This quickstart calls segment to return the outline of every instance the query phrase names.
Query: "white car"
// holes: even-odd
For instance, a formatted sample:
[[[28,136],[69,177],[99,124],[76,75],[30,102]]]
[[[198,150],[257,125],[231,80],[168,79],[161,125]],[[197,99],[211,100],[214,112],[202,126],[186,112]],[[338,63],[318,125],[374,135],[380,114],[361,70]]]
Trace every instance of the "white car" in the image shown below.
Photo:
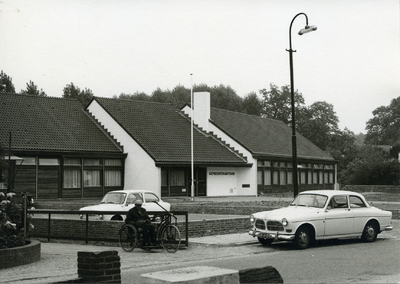
[[[147,190],[120,190],[109,192],[104,196],[100,204],[91,206],[87,206],[79,209],[81,211],[91,211],[90,215],[96,214],[95,212],[104,212],[99,214],[98,213],[100,220],[117,220],[121,221],[125,219],[126,214],[130,209],[134,207],[135,201],[139,199],[143,201],[142,207],[148,211],[159,212],[165,212],[165,210],[170,211],[170,204],[161,200],[154,192]],[[103,211],[122,211],[126,212],[125,214],[113,213],[107,214]],[[81,218],[83,218],[84,214],[81,214]]]
[[[316,240],[321,240],[343,238],[361,238],[367,242],[372,242],[376,240],[378,234],[386,230],[392,230],[391,222],[392,214],[390,211],[386,211],[370,206],[362,195],[355,192],[335,190],[314,190],[301,192],[288,207],[278,209],[270,211],[265,211],[252,214],[249,218],[253,229],[248,233],[257,238],[262,245],[268,245],[275,241],[292,241],[297,248],[304,249],[308,247]]]

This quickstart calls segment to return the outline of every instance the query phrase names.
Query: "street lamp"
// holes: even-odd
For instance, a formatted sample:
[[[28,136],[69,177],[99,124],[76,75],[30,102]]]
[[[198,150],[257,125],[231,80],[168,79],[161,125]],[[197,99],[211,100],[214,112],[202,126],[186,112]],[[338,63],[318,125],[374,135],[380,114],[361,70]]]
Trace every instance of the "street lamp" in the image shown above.
[[[291,100],[292,122],[292,152],[293,180],[294,196],[296,197],[298,194],[298,180],[297,157],[297,148],[296,135],[295,116],[295,112],[294,89],[294,82],[293,61],[293,52],[297,52],[292,49],[291,31],[294,20],[300,15],[304,15],[306,19],[306,24],[305,28],[300,30],[298,34],[301,35],[310,32],[314,31],[318,28],[315,26],[308,26],[308,16],[304,13],[299,13],[292,19],[289,30],[289,41],[290,47],[287,51],[289,52],[290,66],[290,70],[291,92]]]

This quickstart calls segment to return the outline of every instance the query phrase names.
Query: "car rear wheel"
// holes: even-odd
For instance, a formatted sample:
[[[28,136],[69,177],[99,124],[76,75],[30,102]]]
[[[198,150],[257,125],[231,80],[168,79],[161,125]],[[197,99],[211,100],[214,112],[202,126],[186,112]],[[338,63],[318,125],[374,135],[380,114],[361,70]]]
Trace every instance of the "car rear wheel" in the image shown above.
[[[363,241],[368,242],[373,242],[376,240],[378,233],[378,224],[375,222],[368,222],[365,227],[363,231],[362,238]]]
[[[263,246],[267,246],[271,245],[271,244],[273,241],[273,239],[269,239],[259,238],[258,236],[258,240]]]
[[[314,241],[314,237],[310,228],[306,226],[301,226],[296,232],[295,237],[293,241],[293,244],[299,249],[305,249],[309,247],[313,242]]]
[[[115,215],[110,219],[114,221],[115,220],[119,221],[123,221],[123,218],[119,215]]]

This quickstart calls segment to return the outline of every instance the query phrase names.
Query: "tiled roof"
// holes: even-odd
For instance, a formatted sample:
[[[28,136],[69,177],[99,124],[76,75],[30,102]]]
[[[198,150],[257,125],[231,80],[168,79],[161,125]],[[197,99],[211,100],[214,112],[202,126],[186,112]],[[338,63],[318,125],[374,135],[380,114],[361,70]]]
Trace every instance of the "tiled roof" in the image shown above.
[[[43,97],[15,94],[0,93],[0,144],[3,148],[8,149],[9,137],[9,132],[12,131],[12,150],[38,151],[95,152],[123,153],[122,147],[115,141],[102,129],[93,120],[83,109],[80,103],[76,100],[51,97]]]
[[[130,135],[157,163],[191,164],[191,141],[190,120],[169,104],[131,100],[125,100],[102,98],[94,98]],[[194,130],[194,160],[196,164],[239,165],[244,165],[248,163],[244,158],[224,145],[214,137],[210,135],[205,135],[202,131]]]
[[[214,124],[228,135],[233,138],[255,156],[265,156],[288,157],[292,157],[292,133],[291,128],[284,124],[282,121],[264,118],[252,115],[229,111],[215,108],[211,108],[211,119]],[[301,135],[296,133],[297,145],[297,154],[299,158],[311,159],[334,160],[330,156],[311,142]]]

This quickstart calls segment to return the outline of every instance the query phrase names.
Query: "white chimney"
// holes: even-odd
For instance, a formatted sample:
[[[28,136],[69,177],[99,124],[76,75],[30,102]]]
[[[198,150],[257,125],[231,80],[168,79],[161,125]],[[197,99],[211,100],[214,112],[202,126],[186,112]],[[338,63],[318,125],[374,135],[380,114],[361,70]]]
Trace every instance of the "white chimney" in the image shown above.
[[[210,116],[210,93],[208,92],[194,92],[193,96],[194,98],[194,111],[193,109],[194,116],[193,114],[194,123],[198,125],[202,128],[207,132],[208,132],[208,127]]]

